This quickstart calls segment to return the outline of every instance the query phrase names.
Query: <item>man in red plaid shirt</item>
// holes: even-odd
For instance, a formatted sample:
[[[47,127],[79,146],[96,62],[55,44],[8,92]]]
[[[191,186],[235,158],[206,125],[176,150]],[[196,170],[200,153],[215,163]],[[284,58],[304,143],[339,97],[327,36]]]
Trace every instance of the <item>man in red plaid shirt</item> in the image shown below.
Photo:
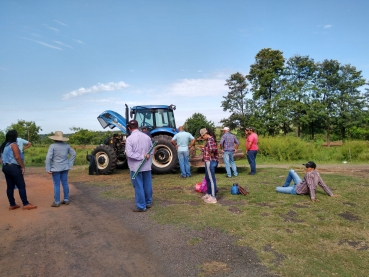
[[[216,141],[215,136],[211,131],[209,131],[205,128],[200,130],[201,137],[207,141],[204,147],[203,152],[203,159],[205,163],[205,177],[207,184],[207,194],[202,197],[206,203],[217,203],[216,194],[217,187],[216,186],[215,169],[218,165],[219,156],[218,149]]]

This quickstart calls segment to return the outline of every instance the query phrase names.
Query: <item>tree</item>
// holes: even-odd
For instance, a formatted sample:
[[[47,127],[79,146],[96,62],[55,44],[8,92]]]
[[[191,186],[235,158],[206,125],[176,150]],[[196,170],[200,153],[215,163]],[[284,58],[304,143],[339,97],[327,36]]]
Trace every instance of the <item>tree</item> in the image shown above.
[[[36,125],[34,121],[17,120],[19,121],[15,124],[11,124],[6,130],[6,132],[10,130],[15,130],[18,132],[18,136],[29,141],[34,142],[38,142],[40,139],[38,134],[41,130],[42,131],[41,127]]]
[[[208,121],[204,115],[200,113],[194,113],[191,117],[186,120],[184,124],[184,129],[190,133],[195,137],[199,136],[199,133],[200,129],[204,128],[211,129],[215,129],[215,126],[213,122],[212,121]]]
[[[263,119],[269,135],[273,135],[278,133],[280,124],[283,124],[285,118],[283,116],[278,105],[280,93],[283,87],[282,82],[282,78],[285,60],[281,51],[268,48],[264,48],[258,52],[255,58],[255,63],[251,65],[249,73],[246,77],[252,86],[251,90],[253,93],[253,97],[259,107],[260,114]]]
[[[303,124],[309,124],[313,118],[309,115],[307,110],[312,102],[313,100],[312,94],[314,86],[314,80],[317,73],[317,69],[313,59],[311,59],[307,56],[296,55],[290,58],[289,58],[286,64],[284,72],[285,88],[283,92],[283,98],[285,99],[287,107],[287,114],[290,119],[292,124],[297,128],[297,137],[300,137]]]
[[[357,71],[355,67],[349,64],[347,65],[340,66],[340,82],[338,86],[337,105],[336,103],[337,115],[335,119],[335,126],[336,134],[337,132],[343,141],[346,137],[346,132],[348,128],[355,126],[360,126],[363,119],[363,110],[366,106],[365,97],[359,92],[358,88],[363,86],[366,81],[361,75],[361,71]]]

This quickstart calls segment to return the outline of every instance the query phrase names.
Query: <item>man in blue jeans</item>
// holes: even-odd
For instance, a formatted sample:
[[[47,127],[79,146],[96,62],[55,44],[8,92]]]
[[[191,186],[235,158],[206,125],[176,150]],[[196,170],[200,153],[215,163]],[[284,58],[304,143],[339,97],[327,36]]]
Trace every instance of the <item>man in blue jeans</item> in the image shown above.
[[[234,161],[234,154],[237,150],[240,144],[235,135],[232,134],[228,131],[230,131],[229,127],[224,127],[223,130],[224,134],[221,138],[220,145],[221,150],[223,150],[223,158],[228,178],[231,178],[233,170],[234,177],[238,176],[236,165]],[[232,171],[231,170],[232,167]]]
[[[179,131],[172,139],[171,143],[177,148],[178,159],[179,161],[181,173],[181,178],[184,178],[191,177],[190,165],[189,160],[190,160],[189,149],[190,148],[195,144],[195,138],[189,133],[185,131],[183,125],[178,128]],[[189,145],[190,141],[191,143],[189,147]]]
[[[316,164],[310,160],[308,163],[304,164],[306,173],[302,181],[301,179],[294,170],[291,169],[288,174],[285,183],[282,187],[277,187],[275,191],[282,193],[299,195],[306,194],[310,194],[311,201],[315,202],[318,201],[315,196],[315,191],[318,184],[329,196],[334,197],[339,196],[333,194],[329,187],[325,184],[320,175],[316,170]],[[289,186],[292,180],[294,181],[294,186]]]

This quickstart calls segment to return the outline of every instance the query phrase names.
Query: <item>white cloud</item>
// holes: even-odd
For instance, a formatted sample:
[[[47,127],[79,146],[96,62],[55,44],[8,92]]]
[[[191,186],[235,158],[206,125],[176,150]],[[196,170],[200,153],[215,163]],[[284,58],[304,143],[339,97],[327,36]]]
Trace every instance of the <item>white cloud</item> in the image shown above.
[[[81,40],[73,39],[74,41],[80,44],[84,44]]]
[[[333,25],[328,24],[323,26],[324,29],[328,29],[333,27]]]
[[[169,88],[169,93],[173,95],[183,96],[190,97],[207,96],[211,96],[218,95],[223,93],[227,90],[225,87],[225,79],[184,79],[172,84]]]
[[[27,39],[29,38],[22,37],[23,39],[32,41],[47,47],[58,50],[63,51],[63,49],[59,47],[45,43],[44,42],[32,39]]]
[[[53,21],[63,26],[68,26],[66,24],[60,21],[56,20]]]
[[[54,41],[55,43],[60,45],[63,46],[73,49],[73,47],[63,43],[59,41]]]
[[[89,88],[83,88],[83,87],[65,94],[63,95],[63,99],[66,100],[75,97],[87,94],[98,93],[108,91],[114,91],[122,89],[128,87],[128,85],[122,81],[117,83],[111,82],[104,84],[99,83]]]
[[[47,29],[57,32],[59,32],[59,30],[53,27],[46,25],[45,25]]]

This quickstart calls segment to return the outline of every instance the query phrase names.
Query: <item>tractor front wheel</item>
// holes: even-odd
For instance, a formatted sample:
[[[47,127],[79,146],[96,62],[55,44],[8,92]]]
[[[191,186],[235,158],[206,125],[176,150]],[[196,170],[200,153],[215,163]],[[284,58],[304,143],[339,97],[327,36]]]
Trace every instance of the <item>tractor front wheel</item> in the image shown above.
[[[165,135],[159,135],[152,138],[152,140],[158,142],[153,151],[152,168],[153,172],[161,174],[166,173],[170,173],[174,172],[177,168],[178,160],[177,151],[173,144],[171,143],[172,137]]]
[[[95,148],[91,154],[96,158],[97,165],[99,172],[99,174],[102,174],[106,175],[110,174],[115,170],[117,162],[117,158],[115,153],[113,149],[107,145],[100,145]]]

